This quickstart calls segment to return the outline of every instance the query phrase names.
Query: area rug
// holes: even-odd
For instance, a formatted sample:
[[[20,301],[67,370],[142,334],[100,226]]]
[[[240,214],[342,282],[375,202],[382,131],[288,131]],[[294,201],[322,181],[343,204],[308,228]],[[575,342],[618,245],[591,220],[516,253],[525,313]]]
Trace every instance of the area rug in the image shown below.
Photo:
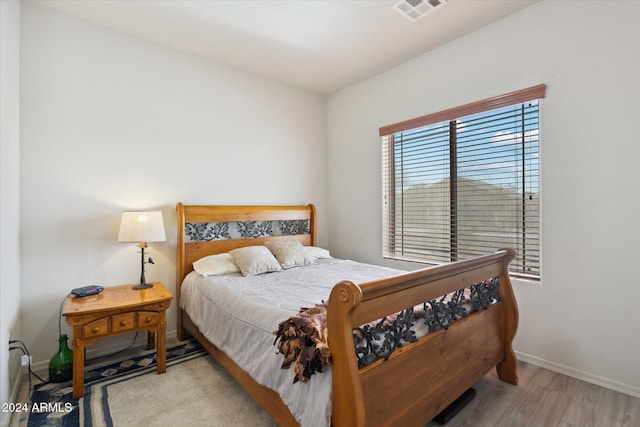
[[[36,386],[32,398],[28,427],[54,426],[67,427],[174,426],[178,425],[201,426],[277,426],[274,422],[230,376],[196,342],[188,342],[167,350],[167,370],[165,374],[157,375],[155,353],[151,353],[98,368],[85,372],[85,396],[77,400],[72,399],[72,382]]]

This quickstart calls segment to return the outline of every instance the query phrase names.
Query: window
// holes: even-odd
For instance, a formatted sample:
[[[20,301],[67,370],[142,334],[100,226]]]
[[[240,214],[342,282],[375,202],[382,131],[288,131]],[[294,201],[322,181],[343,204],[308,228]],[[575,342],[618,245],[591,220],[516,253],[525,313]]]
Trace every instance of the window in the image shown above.
[[[425,262],[451,262],[485,254],[509,246],[517,251],[517,258],[509,265],[513,274],[539,278],[540,267],[539,99],[544,97],[545,85],[538,86],[381,128],[383,159],[383,257]]]

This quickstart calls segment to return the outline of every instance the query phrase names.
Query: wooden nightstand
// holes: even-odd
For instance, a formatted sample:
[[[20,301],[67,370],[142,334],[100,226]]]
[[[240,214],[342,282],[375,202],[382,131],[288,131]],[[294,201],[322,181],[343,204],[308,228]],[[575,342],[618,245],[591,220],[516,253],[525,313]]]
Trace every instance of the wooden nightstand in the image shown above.
[[[77,399],[84,395],[84,368],[85,348],[100,339],[121,334],[144,330],[148,330],[148,348],[154,348],[156,335],[157,337],[157,370],[158,374],[166,372],[166,311],[170,306],[173,295],[158,282],[154,282],[152,288],[141,290],[132,290],[133,285],[128,285],[105,288],[103,292],[97,295],[82,297],[68,297],[64,303],[63,312],[67,322],[73,329],[73,398]]]

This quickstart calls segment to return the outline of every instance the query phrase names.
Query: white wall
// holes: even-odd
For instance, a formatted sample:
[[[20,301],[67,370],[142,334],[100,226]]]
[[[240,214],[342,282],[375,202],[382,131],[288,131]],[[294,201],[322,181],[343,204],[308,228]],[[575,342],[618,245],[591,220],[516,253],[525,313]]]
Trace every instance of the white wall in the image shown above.
[[[12,401],[12,395],[18,389],[15,385],[20,367],[19,362],[21,353],[13,350],[9,359],[7,335],[11,333],[12,339],[18,338],[20,331],[19,307],[20,299],[20,248],[19,233],[20,219],[19,215],[20,193],[19,175],[20,145],[19,57],[20,39],[20,1],[0,1],[0,188],[0,373],[0,402],[5,403]],[[9,412],[0,412],[0,425],[8,424],[10,416]]]
[[[190,204],[289,204],[316,203],[319,213],[319,244],[327,244],[326,139],[326,98],[233,69],[226,66],[86,22],[33,3],[23,4],[21,82],[22,157],[21,168],[22,198],[22,330],[37,362],[46,362],[56,350],[59,305],[73,287],[91,284],[115,285],[136,282],[139,278],[139,256],[135,245],[116,242],[121,210],[159,208],[164,214],[168,242],[150,244],[150,252],[156,264],[147,266],[147,281],[161,280],[169,290],[175,290],[175,203],[180,201]],[[176,333],[176,303],[169,310],[168,331]],[[93,347],[113,345],[107,341],[98,343]],[[71,333],[64,321],[63,332]]]
[[[520,324],[515,346],[521,358],[640,397],[640,370],[637,363],[640,352],[639,315],[640,287],[634,269],[640,256],[640,138],[637,123],[640,112],[640,2],[610,1],[605,8],[599,2],[542,1],[522,11],[376,77],[329,96],[329,175],[330,247],[334,254],[373,263],[415,268],[381,259],[381,198],[380,141],[376,130],[382,126],[538,84],[547,83],[547,95],[541,106],[542,230],[542,280],[538,283],[515,282],[515,289],[520,311]]]

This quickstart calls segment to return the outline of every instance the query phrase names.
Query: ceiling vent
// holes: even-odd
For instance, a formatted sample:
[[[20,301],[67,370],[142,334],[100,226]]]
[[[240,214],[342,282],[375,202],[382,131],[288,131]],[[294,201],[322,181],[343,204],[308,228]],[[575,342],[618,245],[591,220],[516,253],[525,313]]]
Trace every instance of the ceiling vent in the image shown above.
[[[401,0],[392,7],[409,19],[414,22],[421,18],[438,7],[446,4],[446,0]]]

